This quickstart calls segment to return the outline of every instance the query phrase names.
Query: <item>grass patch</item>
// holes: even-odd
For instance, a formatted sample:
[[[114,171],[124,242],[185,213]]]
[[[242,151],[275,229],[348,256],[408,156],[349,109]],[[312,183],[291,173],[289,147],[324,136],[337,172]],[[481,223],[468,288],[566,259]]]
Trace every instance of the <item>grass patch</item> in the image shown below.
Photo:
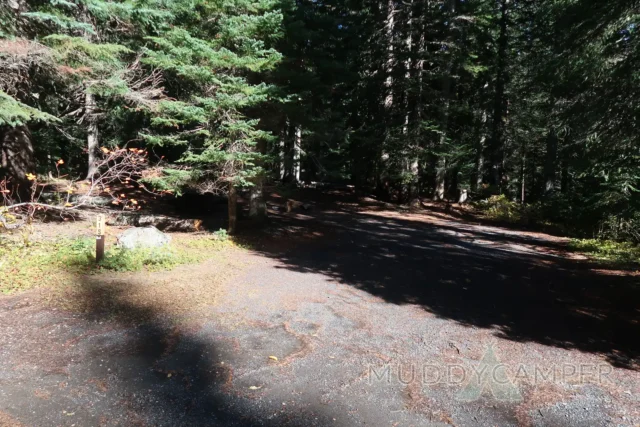
[[[213,234],[204,236],[176,236],[168,248],[125,250],[115,246],[107,249],[104,260],[96,265],[95,258],[95,242],[94,238],[63,239],[56,241],[50,241],[30,243],[18,243],[14,241],[0,241],[0,292],[5,294],[40,286],[51,286],[68,282],[74,275],[87,274],[100,274],[104,272],[149,271],[168,270],[183,264],[198,263],[212,257],[214,253],[234,244],[225,238]]]
[[[573,239],[570,244],[570,248],[578,252],[582,252],[595,259],[617,265],[623,265],[636,264],[640,263],[640,247],[636,245],[626,242],[617,242],[609,240],[591,239]]]

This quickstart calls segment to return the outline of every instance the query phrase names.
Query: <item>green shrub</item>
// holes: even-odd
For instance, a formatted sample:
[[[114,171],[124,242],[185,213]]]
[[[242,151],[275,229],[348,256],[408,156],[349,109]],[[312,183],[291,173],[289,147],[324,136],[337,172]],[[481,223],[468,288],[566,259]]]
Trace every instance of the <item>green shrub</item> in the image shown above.
[[[106,251],[104,259],[96,266],[95,259],[95,240],[91,238],[83,238],[72,240],[66,240],[57,242],[51,256],[52,261],[64,267],[89,271],[97,269],[102,269],[112,271],[139,271],[145,268],[152,270],[169,269],[175,266],[189,261],[187,255],[175,249],[167,247],[150,249],[144,248],[129,250],[118,247],[112,247]]]
[[[229,237],[227,231],[224,229],[220,229],[216,231],[213,234],[217,240],[222,241],[222,242],[227,241]]]
[[[497,221],[511,223],[519,223],[528,224],[535,218],[535,207],[528,205],[523,205],[517,202],[509,200],[505,195],[493,195],[487,199],[474,203],[475,207],[480,210],[485,218]]]
[[[615,264],[635,264],[640,262],[640,247],[629,242],[618,242],[610,240],[592,239],[573,239],[570,244],[570,248],[577,251],[585,253],[598,260],[609,262]]]
[[[599,223],[597,234],[600,239],[604,240],[625,241],[640,244],[640,213],[636,212],[632,217],[625,217],[621,215],[609,215]]]

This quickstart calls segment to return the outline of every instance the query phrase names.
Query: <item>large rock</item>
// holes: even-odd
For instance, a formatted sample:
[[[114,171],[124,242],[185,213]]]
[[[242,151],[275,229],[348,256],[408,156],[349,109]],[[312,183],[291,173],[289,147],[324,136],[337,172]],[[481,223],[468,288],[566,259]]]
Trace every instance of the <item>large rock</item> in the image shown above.
[[[172,237],[160,231],[156,228],[152,226],[144,227],[145,228],[137,227],[131,228],[123,232],[118,238],[118,245],[126,249],[147,248],[155,248],[164,246],[169,244]]]
[[[203,221],[199,219],[185,219],[163,215],[132,213],[122,213],[109,217],[107,221],[107,225],[120,226],[131,226],[142,227],[153,226],[160,230],[167,231],[174,231],[189,232],[201,230]]]

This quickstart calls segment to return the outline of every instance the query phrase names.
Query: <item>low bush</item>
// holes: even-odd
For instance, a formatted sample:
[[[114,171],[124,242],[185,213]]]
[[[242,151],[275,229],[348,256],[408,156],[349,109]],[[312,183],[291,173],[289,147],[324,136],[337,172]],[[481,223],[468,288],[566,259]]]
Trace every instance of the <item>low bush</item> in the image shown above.
[[[500,222],[519,224],[529,224],[537,221],[539,217],[539,205],[523,205],[518,202],[510,200],[504,195],[494,195],[486,199],[474,203],[474,207],[479,210],[484,217],[488,219]]]
[[[603,219],[598,225],[597,235],[602,240],[610,240],[631,242],[635,244],[640,244],[640,213],[635,213],[632,217],[627,217],[620,215],[610,215]]]
[[[570,244],[571,249],[584,253],[595,259],[613,264],[636,264],[640,262],[640,247],[629,242],[618,242],[610,240],[594,239],[573,239]]]

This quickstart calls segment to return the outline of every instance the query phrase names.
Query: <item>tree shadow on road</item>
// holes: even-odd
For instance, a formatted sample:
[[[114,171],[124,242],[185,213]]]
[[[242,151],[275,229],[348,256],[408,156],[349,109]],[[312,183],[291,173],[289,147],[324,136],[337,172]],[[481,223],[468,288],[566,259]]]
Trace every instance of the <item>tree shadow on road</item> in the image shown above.
[[[274,401],[262,390],[254,390],[238,385],[235,371],[246,359],[234,336],[219,328],[215,318],[203,319],[197,316],[177,318],[156,304],[132,302],[131,294],[137,289],[123,277],[113,280],[106,275],[77,276],[78,283],[65,296],[75,310],[69,312],[35,311],[37,319],[29,318],[25,330],[30,336],[19,345],[27,345],[28,340],[40,340],[53,350],[32,362],[37,369],[26,381],[23,377],[8,396],[16,393],[46,396],[47,402],[32,410],[31,404],[4,400],[5,408],[18,418],[36,425],[67,425],[68,421],[83,425],[232,426],[292,426],[325,425],[330,416],[312,404],[301,402],[301,407],[284,408],[281,400]],[[21,349],[6,346],[3,354],[17,356]],[[26,307],[18,303],[13,309],[5,302],[1,310],[11,310]],[[47,370],[52,365],[59,379],[53,378]],[[43,337],[36,338],[44,328],[53,331]],[[39,328],[33,328],[33,322],[38,322]]]
[[[600,354],[615,366],[639,370],[640,342],[640,312],[638,306],[640,291],[637,278],[589,268],[586,263],[570,260],[553,253],[541,253],[540,247],[558,249],[556,244],[528,236],[503,233],[499,229],[475,228],[465,223],[452,221],[445,224],[419,222],[399,217],[390,218],[364,212],[347,211],[336,209],[302,215],[285,213],[274,219],[274,229],[295,231],[303,230],[300,235],[323,236],[284,245],[281,239],[266,238],[255,243],[256,251],[282,262],[281,268],[302,272],[321,273],[339,282],[356,287],[394,304],[417,304],[437,316],[471,326],[494,329],[496,336],[523,342],[531,341],[551,346]]]

